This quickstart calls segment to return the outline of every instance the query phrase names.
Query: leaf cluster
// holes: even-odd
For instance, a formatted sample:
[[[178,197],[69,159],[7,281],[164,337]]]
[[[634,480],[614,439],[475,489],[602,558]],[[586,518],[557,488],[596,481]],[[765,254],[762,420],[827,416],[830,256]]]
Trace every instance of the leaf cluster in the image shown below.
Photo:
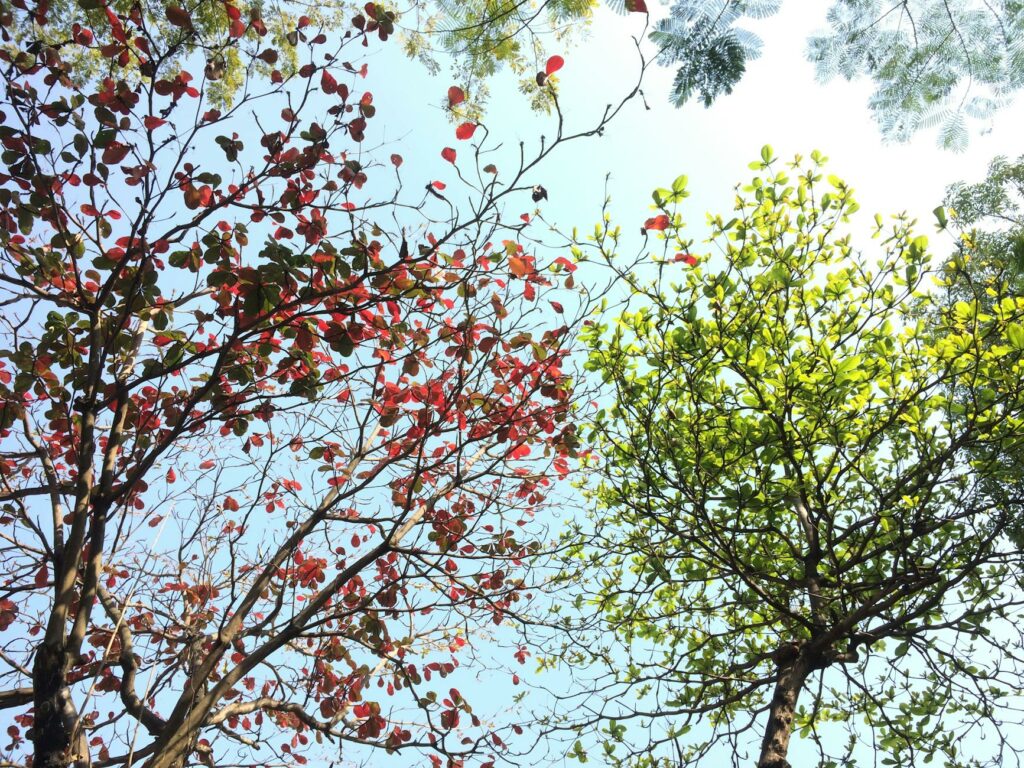
[[[948,305],[929,284],[937,274],[927,255],[928,243],[901,217],[888,227],[878,217],[876,256],[862,255],[842,229],[857,205],[847,184],[822,172],[820,155],[780,170],[766,147],[757,176],[738,194],[734,218],[709,217],[719,255],[663,266],[652,283],[639,271],[622,274],[635,291],[634,307],[588,329],[589,368],[608,385],[612,400],[588,430],[598,455],[592,529],[577,540],[577,555],[602,574],[591,598],[630,652],[616,699],[601,706],[602,716],[663,724],[662,736],[631,744],[635,730],[610,743],[614,753],[649,765],[656,743],[673,743],[685,762],[712,753],[716,744],[728,745],[735,761],[762,726],[782,670],[797,658],[809,674],[802,686],[811,697],[798,711],[793,729],[816,740],[822,764],[857,764],[857,743],[873,743],[889,764],[910,765],[941,756],[947,765],[971,765],[977,756],[958,753],[957,737],[977,723],[1001,733],[997,705],[1021,686],[1019,612],[1020,561],[1003,536],[1022,511],[1021,493],[992,490],[1006,473],[999,456],[1024,447],[1024,298],[1006,293]],[[991,757],[1014,748],[1003,739]]]

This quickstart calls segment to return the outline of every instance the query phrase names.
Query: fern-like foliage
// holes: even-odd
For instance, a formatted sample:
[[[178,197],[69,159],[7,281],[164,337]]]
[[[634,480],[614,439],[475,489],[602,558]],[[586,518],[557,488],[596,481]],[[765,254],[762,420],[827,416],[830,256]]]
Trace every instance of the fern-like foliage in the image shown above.
[[[1024,0],[835,0],[828,12],[829,31],[809,38],[807,56],[816,66],[819,79],[871,77],[876,87],[868,103],[885,138],[904,142],[922,128],[937,128],[940,145],[958,151],[967,147],[972,123],[987,122],[1024,84]],[[732,91],[745,72],[748,62],[758,57],[762,40],[738,25],[745,19],[762,19],[778,11],[782,0],[675,0],[669,18],[659,23],[650,38],[659,46],[661,63],[678,66],[671,97],[678,106],[698,98],[707,106]],[[605,0],[614,7],[623,0]]]
[[[988,123],[1024,84],[1024,0],[830,0],[826,31],[809,38],[807,53],[821,79],[870,77],[876,86],[868,104],[885,138],[904,142],[921,129],[936,129],[941,146],[956,150],[966,147],[973,125]],[[629,16],[644,5],[626,0],[412,0],[402,19],[406,51],[437,68],[437,55],[450,55],[457,80],[471,93],[474,106],[482,107],[487,79],[505,67],[513,70],[541,109],[548,106],[532,77],[554,49],[564,52],[570,40],[579,40],[598,3]],[[677,69],[670,96],[677,107],[697,99],[706,106],[732,92],[762,48],[762,41],[746,24],[776,14],[783,0],[672,0],[669,17],[657,23],[650,37],[659,48],[659,62]]]
[[[659,59],[664,65],[679,65],[672,89],[671,98],[678,107],[697,96],[707,108],[720,96],[729,94],[745,73],[747,62],[760,56],[762,41],[754,34],[735,25],[744,17],[763,18],[776,12],[780,6],[780,0],[678,0],[671,8],[670,17],[660,22],[650,37],[659,48]]]
[[[885,137],[904,142],[919,129],[938,126],[939,144],[948,149],[961,150],[967,146],[970,121],[989,121],[997,109],[1007,103],[1012,93],[1024,85],[1024,3],[1014,0],[909,0],[898,2],[871,0],[841,0],[833,5],[828,14],[829,33],[818,34],[809,40],[808,55],[823,82],[838,76],[849,79],[864,75],[873,78],[876,88],[869,104]]]
[[[489,79],[505,68],[521,77],[521,89],[530,96],[535,109],[544,110],[550,108],[550,92],[535,84],[535,75],[550,54],[557,52],[565,53],[568,39],[582,37],[599,0],[413,0],[402,11],[403,42],[406,53],[424,63],[433,71],[439,71],[443,62],[451,71],[455,80],[469,96],[469,100],[459,113],[460,119],[481,117],[487,99]]]

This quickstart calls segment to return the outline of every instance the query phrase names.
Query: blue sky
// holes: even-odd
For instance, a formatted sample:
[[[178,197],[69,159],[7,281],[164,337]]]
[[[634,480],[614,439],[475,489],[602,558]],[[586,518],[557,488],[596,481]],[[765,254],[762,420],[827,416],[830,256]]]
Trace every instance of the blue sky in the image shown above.
[[[765,40],[765,51],[733,93],[708,110],[696,105],[677,110],[667,102],[672,70],[651,68],[644,86],[648,110],[638,98],[611,124],[603,137],[582,140],[560,150],[530,182],[544,184],[551,198],[542,205],[544,217],[566,231],[576,227],[586,233],[599,218],[606,192],[611,195],[614,221],[624,226],[627,250],[641,246],[637,228],[650,213],[650,191],[684,173],[689,176],[691,195],[683,211],[699,241],[706,211],[726,213],[732,206],[732,189],[751,175],[747,165],[768,142],[783,159],[818,148],[833,159],[829,169],[855,186],[862,209],[859,217],[866,233],[874,214],[907,211],[921,219],[921,231],[932,234],[931,210],[941,201],[945,186],[954,181],[980,179],[990,158],[998,154],[1016,155],[1022,152],[1017,133],[1024,122],[1024,103],[997,114],[990,134],[972,137],[968,151],[957,156],[937,149],[934,134],[922,133],[909,145],[883,145],[866,107],[870,84],[837,81],[824,86],[814,82],[813,67],[803,59],[806,35],[824,26],[825,4],[789,3],[773,18],[748,25]],[[452,78],[446,74],[431,78],[422,66],[403,57],[397,44],[389,43],[370,55],[370,76],[365,83],[374,93],[380,116],[371,122],[371,141],[382,138],[406,160],[401,171],[411,198],[417,199],[424,184],[431,179],[453,180],[452,168],[439,157],[440,147],[453,146],[465,157],[470,142],[457,142],[442,105]],[[586,40],[574,47],[549,51],[565,56],[565,66],[558,74],[569,130],[586,128],[633,82],[638,59],[630,36],[643,33],[642,15],[620,16],[600,8]],[[533,114],[512,77],[505,75],[493,82],[491,106],[484,121],[496,141],[504,142],[506,162],[521,142],[536,148],[540,134],[553,135],[554,117]],[[506,702],[525,688],[513,686],[508,670],[464,672],[469,685],[458,682],[468,695]],[[510,219],[536,207],[525,191],[508,210]],[[543,711],[551,699],[534,693],[523,703],[526,713]],[[554,689],[569,683],[565,672],[544,677],[540,682]],[[489,641],[483,634],[473,641],[483,652]],[[388,765],[423,764],[388,757]],[[503,662],[514,666],[507,650],[497,652]],[[521,669],[524,682],[534,665],[529,662]],[[650,2],[655,17],[667,10]],[[941,253],[944,235],[935,242]],[[560,514],[573,514],[569,505]]]
[[[544,184],[551,197],[542,207],[544,217],[566,232],[577,226],[585,234],[599,220],[606,191],[612,198],[613,223],[622,224],[628,253],[641,246],[638,227],[651,212],[651,190],[687,173],[691,195],[682,209],[695,239],[702,240],[705,211],[726,214],[732,207],[734,186],[750,178],[749,162],[758,158],[762,144],[771,144],[782,160],[817,149],[830,157],[829,170],[853,185],[862,208],[852,226],[861,247],[870,248],[869,234],[876,211],[884,216],[905,211],[919,220],[918,231],[929,236],[939,256],[953,246],[949,233],[936,234],[932,210],[941,202],[946,186],[958,180],[980,181],[992,156],[1020,154],[1019,128],[1024,122],[1024,103],[997,112],[990,132],[972,135],[967,151],[957,155],[938,148],[935,131],[918,133],[909,144],[884,144],[867,108],[870,82],[816,82],[812,65],[803,58],[807,36],[824,28],[826,4],[787,3],[776,17],[746,25],[765,40],[763,57],[753,63],[734,93],[707,109],[695,104],[678,110],[667,102],[673,70],[653,67],[644,81],[647,110],[640,99],[633,101],[600,138],[586,139],[561,149],[530,182]],[[395,48],[387,48],[371,64],[371,80],[381,84],[374,100],[381,108],[380,127],[407,161],[402,170],[413,191],[432,178],[448,181],[452,170],[438,155],[441,146],[454,146],[463,154],[469,143],[457,141],[442,108],[445,90],[454,80],[446,73],[432,78],[419,65],[399,57]],[[566,64],[558,74],[563,108],[569,128],[586,126],[632,84],[638,60],[631,36],[643,33],[642,15],[619,16],[601,7],[583,44],[549,52],[564,55]],[[541,134],[553,135],[554,118],[531,113],[512,76],[498,76],[485,122],[493,138],[514,149],[520,141],[535,148]],[[488,696],[492,707],[524,689],[511,686],[508,672],[473,671],[477,696]],[[536,688],[523,703],[526,712],[541,711],[552,702],[549,695]],[[546,675],[535,681],[554,690],[571,683],[566,671]],[[509,214],[531,212],[535,207],[524,191],[520,210],[510,207]],[[655,18],[668,10],[651,2]],[[794,760],[802,756],[800,746],[794,743]]]
[[[956,180],[980,180],[992,156],[1020,154],[1019,128],[1024,122],[1024,102],[998,112],[988,135],[973,134],[967,151],[957,155],[937,148],[934,130],[921,132],[908,144],[884,144],[867,108],[871,83],[835,80],[823,85],[815,81],[813,66],[803,58],[807,35],[825,28],[825,4],[787,3],[776,17],[745,24],[765,40],[763,57],[753,62],[734,93],[707,109],[695,103],[678,110],[667,102],[673,70],[654,66],[645,77],[644,91],[650,111],[637,99],[609,126],[603,137],[580,141],[553,156],[535,180],[546,185],[552,199],[542,207],[546,218],[565,228],[589,229],[599,218],[607,173],[615,220],[633,231],[649,213],[650,192],[686,172],[692,193],[685,218],[693,225],[701,225],[706,211],[725,212],[731,208],[733,186],[751,176],[747,167],[767,142],[783,160],[818,149],[831,158],[830,169],[856,188],[865,223],[876,213],[909,212],[921,220],[925,233],[934,233],[931,211],[941,201],[945,187]],[[586,125],[629,86],[636,73],[636,53],[630,37],[643,31],[643,15],[619,16],[601,6],[586,40],[575,47],[549,51],[565,56],[565,67],[559,72],[561,99],[569,127]],[[420,65],[399,57],[397,47],[384,46],[377,62],[371,61],[371,80],[388,79],[375,97],[381,106],[381,123],[407,160],[437,159],[432,172],[444,173],[444,163],[436,156],[441,145],[466,146],[456,140],[440,106],[451,79],[444,74],[431,78]],[[521,140],[534,147],[540,134],[553,134],[553,118],[531,114],[524,97],[516,92],[515,78],[505,74],[492,84],[493,95],[485,122],[495,137],[513,146]],[[654,17],[668,10],[651,4]],[[524,198],[523,210],[532,210],[532,203]]]

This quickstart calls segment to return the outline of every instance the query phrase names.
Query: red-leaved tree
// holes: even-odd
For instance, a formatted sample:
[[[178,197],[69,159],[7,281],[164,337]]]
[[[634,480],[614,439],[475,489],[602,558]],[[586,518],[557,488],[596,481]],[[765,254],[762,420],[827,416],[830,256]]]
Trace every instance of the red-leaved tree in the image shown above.
[[[167,20],[187,37],[195,14],[226,13],[229,31],[216,47],[203,41],[192,74],[177,67],[177,44],[148,29],[142,13],[105,7],[107,24],[90,29],[77,24],[66,43],[0,50],[5,93],[0,113],[0,322],[0,530],[3,572],[0,582],[0,707],[13,716],[2,751],[4,763],[40,767],[306,764],[317,742],[337,754],[344,741],[388,750],[421,749],[438,765],[499,752],[504,741],[443,678],[454,670],[473,627],[514,617],[528,597],[531,561],[543,531],[530,519],[574,448],[567,346],[590,298],[573,290],[573,263],[555,252],[543,262],[524,233],[529,216],[502,224],[507,201],[530,207],[527,174],[569,136],[558,113],[556,138],[501,172],[481,160],[488,131],[470,122],[455,129],[459,151],[443,148],[451,183],[402,185],[402,157],[368,147],[375,111],[361,46],[386,39],[394,17],[370,3],[346,31],[316,31],[303,21],[288,39],[272,40],[256,12],[226,0],[167,7]],[[228,57],[241,57],[249,77],[232,109],[218,112],[205,102],[205,87]],[[81,85],[65,64],[87,51],[103,60],[104,75]],[[274,68],[285,53],[300,58],[293,78]],[[13,10],[48,22],[46,2]],[[581,136],[599,132],[619,108],[610,108]],[[453,87],[446,102],[456,113],[463,94]]]

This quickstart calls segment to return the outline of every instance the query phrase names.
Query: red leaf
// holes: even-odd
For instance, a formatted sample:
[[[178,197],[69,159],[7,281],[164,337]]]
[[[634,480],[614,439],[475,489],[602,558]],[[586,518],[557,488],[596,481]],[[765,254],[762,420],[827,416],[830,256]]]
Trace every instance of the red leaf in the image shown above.
[[[397,168],[402,165],[403,159],[401,155],[397,154],[392,154],[390,159],[392,164]]]
[[[456,150],[450,147],[445,147],[441,153],[441,157],[448,162],[454,164],[456,160]]]
[[[433,187],[438,190],[443,190],[447,187],[443,182],[434,180],[436,181],[431,182]]]
[[[166,123],[166,120],[151,115],[144,118],[144,125],[148,131],[153,131]]]
[[[509,270],[515,277],[524,277],[531,272],[530,266],[526,259],[516,256],[510,256],[509,261]]]
[[[463,123],[456,128],[456,138],[459,140],[469,140],[473,135],[477,126],[472,123]]]
[[[530,454],[530,447],[525,444],[520,444],[513,449],[508,455],[509,458],[516,459],[524,458]]]
[[[178,27],[189,29],[193,28],[192,20],[188,12],[184,9],[178,6],[172,5],[168,5],[165,10],[166,17],[171,24]]]
[[[169,468],[166,474],[166,482],[170,483],[174,483],[176,480],[176,474],[174,468]]]
[[[0,599],[0,631],[4,630],[13,623],[18,614],[18,609],[16,604],[9,599],[5,598]],[[15,726],[10,726],[7,733],[13,737],[15,735],[11,730]]]
[[[102,156],[102,160],[105,164],[112,165],[116,164],[122,161],[128,153],[131,148],[116,141],[109,144],[104,150]]]
[[[450,108],[455,106],[465,101],[465,93],[459,86],[451,86],[448,90],[448,100]]]
[[[72,28],[74,40],[79,44],[85,46],[92,45],[94,37],[92,30],[87,28],[81,28],[79,24],[75,23]]]
[[[625,3],[626,10],[629,12],[634,12],[647,13],[648,11],[645,0],[626,0]]]
[[[241,11],[236,6],[229,4],[225,4],[225,10],[230,20],[234,21],[239,20],[241,15]]]
[[[698,259],[691,254],[687,253],[676,253],[673,261],[679,262],[681,261],[685,263],[690,266],[694,266],[698,263]]]
[[[34,583],[36,587],[46,587],[49,581],[49,573],[47,565],[44,563],[35,574]]]
[[[161,347],[165,346],[173,341],[172,337],[165,334],[158,334],[154,337],[153,342],[156,346]]]
[[[212,460],[206,460],[201,462],[199,466],[200,469],[207,470],[212,468],[215,466],[215,462]]]
[[[322,73],[321,80],[321,89],[324,93],[333,94],[337,92],[338,86],[337,81],[330,72],[325,69]]]
[[[116,41],[123,43],[127,40],[124,28],[120,20],[114,12],[109,7],[105,7],[105,12],[110,25],[112,34]]]
[[[667,215],[662,214],[655,217],[647,219],[644,224],[644,230],[650,230],[663,231],[670,225],[670,221]]]
[[[560,56],[556,55],[549,58],[546,64],[545,73],[549,76],[561,69],[564,65],[564,59]]]

